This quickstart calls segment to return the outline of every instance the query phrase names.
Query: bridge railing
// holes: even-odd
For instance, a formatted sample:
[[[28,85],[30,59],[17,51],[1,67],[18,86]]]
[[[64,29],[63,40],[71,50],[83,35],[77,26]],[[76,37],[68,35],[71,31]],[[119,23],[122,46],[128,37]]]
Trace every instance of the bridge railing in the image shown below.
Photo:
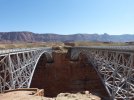
[[[39,47],[35,48],[22,48],[8,49],[0,49],[0,54],[12,53],[17,52],[23,52],[28,51],[41,50],[43,49],[48,50],[52,50],[51,47]]]
[[[119,51],[123,51],[130,52],[134,52],[134,46],[76,46],[78,47],[73,47],[71,48],[80,49],[92,49],[105,50],[109,50],[112,51],[110,50]]]

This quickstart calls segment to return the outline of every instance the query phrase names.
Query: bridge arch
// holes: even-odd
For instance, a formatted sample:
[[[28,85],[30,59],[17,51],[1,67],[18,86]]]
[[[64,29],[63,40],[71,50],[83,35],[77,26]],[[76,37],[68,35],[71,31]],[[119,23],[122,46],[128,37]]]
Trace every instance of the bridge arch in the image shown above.
[[[52,52],[46,52],[46,51],[42,52],[39,56],[34,66],[33,72],[31,73],[31,76],[29,81],[28,87],[30,87],[31,86],[32,79],[35,72],[35,69],[37,69],[38,68],[38,64],[40,61],[41,58],[43,58],[43,61],[44,63],[52,63],[53,62]],[[44,57],[44,58],[43,58]]]
[[[99,82],[100,82],[102,83],[97,83],[97,84],[101,84],[101,87],[98,88],[102,88],[103,92],[104,92],[102,97],[102,95],[100,95],[101,98],[105,100],[106,98],[106,100],[111,98],[110,97],[109,93],[108,93],[103,80],[100,74],[96,68],[96,67],[92,62],[92,58],[90,57],[91,55],[90,56],[90,51],[86,50],[81,50],[83,51],[77,51],[77,53],[76,53],[74,58],[70,60],[76,61],[81,60],[85,62],[87,62],[88,66],[91,66],[92,67],[92,71],[96,72],[96,78],[97,76],[99,81],[100,80]]]
[[[70,53],[70,59],[73,60],[78,60],[79,56],[79,54],[83,53],[84,54],[88,57],[88,61],[93,65],[101,79],[109,95],[112,100],[114,99],[131,100],[134,98],[134,87],[133,83],[134,81],[132,77],[134,77],[134,56],[133,52],[134,48],[133,47],[123,46],[120,47],[116,46],[109,46],[111,47],[106,46],[102,47],[100,46],[96,47],[95,46],[91,47],[79,47],[69,48],[71,49],[69,55]]]
[[[1,50],[0,53],[0,92],[4,92],[6,90],[10,90],[18,88],[29,88],[30,86],[33,75],[35,69],[39,59],[40,59],[41,55],[45,54],[46,57],[48,62],[52,62],[52,48],[44,47],[46,48],[40,47],[42,48],[31,48],[17,49]]]

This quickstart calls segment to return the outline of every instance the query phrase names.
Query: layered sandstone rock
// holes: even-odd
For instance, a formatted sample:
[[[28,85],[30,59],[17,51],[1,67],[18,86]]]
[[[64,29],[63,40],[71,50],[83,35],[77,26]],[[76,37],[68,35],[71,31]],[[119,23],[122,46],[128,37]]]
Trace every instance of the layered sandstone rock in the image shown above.
[[[102,100],[100,98],[96,96],[91,94],[92,93],[62,93],[58,94],[58,96],[56,98],[56,100]]]

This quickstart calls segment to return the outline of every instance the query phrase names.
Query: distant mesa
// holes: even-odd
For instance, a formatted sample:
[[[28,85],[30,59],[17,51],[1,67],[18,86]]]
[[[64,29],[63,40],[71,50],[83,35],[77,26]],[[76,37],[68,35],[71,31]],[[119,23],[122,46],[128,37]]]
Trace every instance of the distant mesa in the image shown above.
[[[94,42],[98,41],[105,42],[129,42],[134,41],[134,35],[124,34],[126,35],[108,35],[107,33],[101,34],[103,35],[95,34],[87,34],[83,33],[68,35],[63,35],[48,33],[41,34],[30,32],[23,31],[21,32],[0,32],[0,41],[3,42],[69,42],[84,41],[90,41]]]

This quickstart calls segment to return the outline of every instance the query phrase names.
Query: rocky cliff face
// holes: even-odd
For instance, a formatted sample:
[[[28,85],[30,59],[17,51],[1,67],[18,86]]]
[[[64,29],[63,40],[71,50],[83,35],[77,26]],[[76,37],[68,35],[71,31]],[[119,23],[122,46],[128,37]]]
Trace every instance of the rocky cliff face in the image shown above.
[[[110,35],[106,34],[106,33],[101,35],[95,34],[79,34],[67,35],[51,34],[52,33],[46,34],[48,33],[44,34],[40,34],[29,32],[0,32],[0,41],[5,41],[14,42],[18,41],[19,42],[45,42],[49,41],[54,42],[68,42],[83,41],[98,41],[111,42],[109,41],[118,42],[125,42],[134,41],[134,35],[127,35],[129,34],[123,35]]]
[[[30,42],[34,41],[34,34],[31,32],[1,32],[0,35],[1,38],[0,39],[1,41],[5,41],[18,42],[18,41],[21,42]]]
[[[91,65],[86,62],[87,60],[85,56],[81,55],[79,61],[71,61],[66,57],[66,53],[53,53],[54,61],[53,63],[48,63],[44,62],[46,58],[44,57],[46,56],[42,56],[36,68],[32,81],[31,87],[43,88],[45,92],[45,96],[53,97],[60,93],[69,92],[74,92],[74,93],[82,91],[89,90],[90,92],[103,98],[108,97],[108,95],[101,81],[92,65]]]

